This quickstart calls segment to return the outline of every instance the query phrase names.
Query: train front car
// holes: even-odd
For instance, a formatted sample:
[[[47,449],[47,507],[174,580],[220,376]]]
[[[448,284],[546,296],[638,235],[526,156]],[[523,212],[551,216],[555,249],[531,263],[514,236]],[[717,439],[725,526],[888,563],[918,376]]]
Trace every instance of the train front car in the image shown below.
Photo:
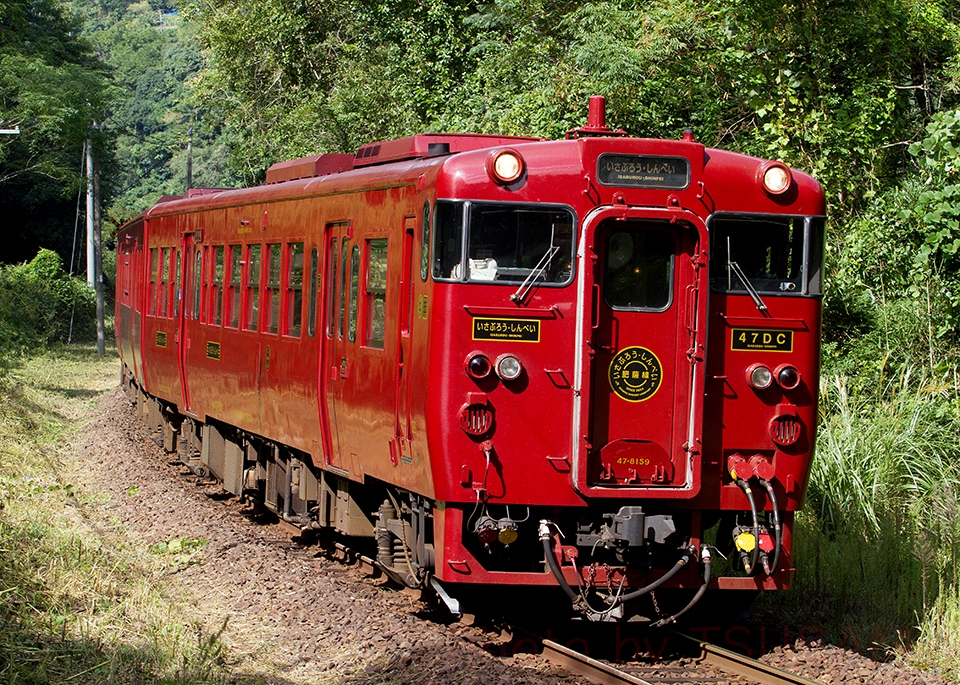
[[[466,596],[467,584],[552,588],[558,602],[593,620],[615,620],[652,610],[639,599],[658,588],[688,590],[680,603],[657,618],[664,624],[710,589],[772,589],[790,586],[792,516],[803,500],[816,428],[824,196],[815,180],[779,164],[706,148],[687,134],[679,141],[633,139],[605,127],[602,98],[592,100],[589,124],[560,141],[528,143],[452,155],[438,173],[433,214],[432,295],[417,303],[418,315],[431,317],[429,392],[425,415],[435,487],[434,540],[436,577],[449,594]],[[722,569],[712,549],[733,550]]]

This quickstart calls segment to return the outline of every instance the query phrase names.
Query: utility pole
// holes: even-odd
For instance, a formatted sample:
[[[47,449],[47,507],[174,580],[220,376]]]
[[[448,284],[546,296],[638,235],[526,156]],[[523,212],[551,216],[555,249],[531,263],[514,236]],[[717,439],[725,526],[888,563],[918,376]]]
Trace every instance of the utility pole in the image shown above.
[[[98,353],[101,357],[105,356],[104,285],[102,274],[102,246],[99,160],[93,151],[93,133],[86,141],[87,190],[87,285],[94,289],[96,298],[97,333],[97,345]],[[100,126],[94,121],[91,127],[92,131],[100,130]]]
[[[191,124],[188,131],[187,155],[186,168],[186,190],[188,194],[192,187],[192,145],[193,125]]]
[[[92,289],[96,289],[95,238],[95,214],[99,213],[94,209],[96,204],[94,186],[95,186],[92,141],[89,137],[85,144],[87,191],[86,196],[86,247],[87,285]]]
[[[94,221],[95,225],[94,236],[94,260],[96,271],[95,283],[97,327],[97,350],[100,357],[105,357],[105,335],[104,290],[102,260],[102,242],[101,219],[99,159],[94,158],[93,188],[94,192]]]

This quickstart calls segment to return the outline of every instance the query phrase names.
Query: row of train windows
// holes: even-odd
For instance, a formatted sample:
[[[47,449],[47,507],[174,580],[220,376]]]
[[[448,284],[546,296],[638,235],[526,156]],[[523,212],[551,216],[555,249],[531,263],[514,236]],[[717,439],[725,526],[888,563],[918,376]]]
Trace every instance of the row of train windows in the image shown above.
[[[210,325],[300,338],[304,311],[304,289],[308,293],[306,305],[307,335],[312,338],[316,332],[317,306],[323,285],[319,272],[318,247],[311,248],[308,273],[304,268],[305,245],[301,242],[267,244],[199,246],[190,250],[192,262],[183,296],[186,300],[186,317]],[[330,256],[328,336],[347,337],[351,343],[357,339],[357,321],[361,304],[358,296],[361,277],[365,283],[363,302],[364,327],[362,340],[365,346],[383,349],[384,342],[386,299],[387,239],[362,240],[364,269],[361,275],[361,243],[353,244],[348,279],[347,241],[344,237],[340,264],[336,258],[337,246],[333,240]],[[179,318],[181,303],[181,250],[170,247],[150,249],[149,315],[161,318]]]

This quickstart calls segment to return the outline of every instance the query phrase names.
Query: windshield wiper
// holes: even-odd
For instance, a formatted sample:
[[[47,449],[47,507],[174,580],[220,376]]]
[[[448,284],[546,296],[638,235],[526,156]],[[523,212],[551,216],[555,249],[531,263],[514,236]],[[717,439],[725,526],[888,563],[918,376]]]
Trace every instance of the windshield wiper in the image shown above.
[[[533,286],[534,282],[542,275],[551,264],[553,256],[559,251],[560,247],[551,245],[545,254],[523,282],[515,293],[510,296],[510,300],[514,302],[521,303]]]
[[[761,312],[767,311],[767,307],[754,287],[738,264],[731,259],[730,240],[729,235],[727,238],[727,257],[728,279],[728,290],[732,290],[732,283],[731,272],[737,275],[754,302],[758,310]]]

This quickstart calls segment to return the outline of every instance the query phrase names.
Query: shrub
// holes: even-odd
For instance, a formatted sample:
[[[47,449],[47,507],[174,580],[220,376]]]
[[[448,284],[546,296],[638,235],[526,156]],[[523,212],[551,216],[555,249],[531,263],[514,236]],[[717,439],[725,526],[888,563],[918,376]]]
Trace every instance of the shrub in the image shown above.
[[[59,342],[65,343],[71,340],[88,339],[96,334],[96,305],[94,292],[78,279],[71,277],[65,272],[59,254],[42,248],[33,260],[27,263],[0,267],[0,354],[8,358],[12,354],[43,347]]]

